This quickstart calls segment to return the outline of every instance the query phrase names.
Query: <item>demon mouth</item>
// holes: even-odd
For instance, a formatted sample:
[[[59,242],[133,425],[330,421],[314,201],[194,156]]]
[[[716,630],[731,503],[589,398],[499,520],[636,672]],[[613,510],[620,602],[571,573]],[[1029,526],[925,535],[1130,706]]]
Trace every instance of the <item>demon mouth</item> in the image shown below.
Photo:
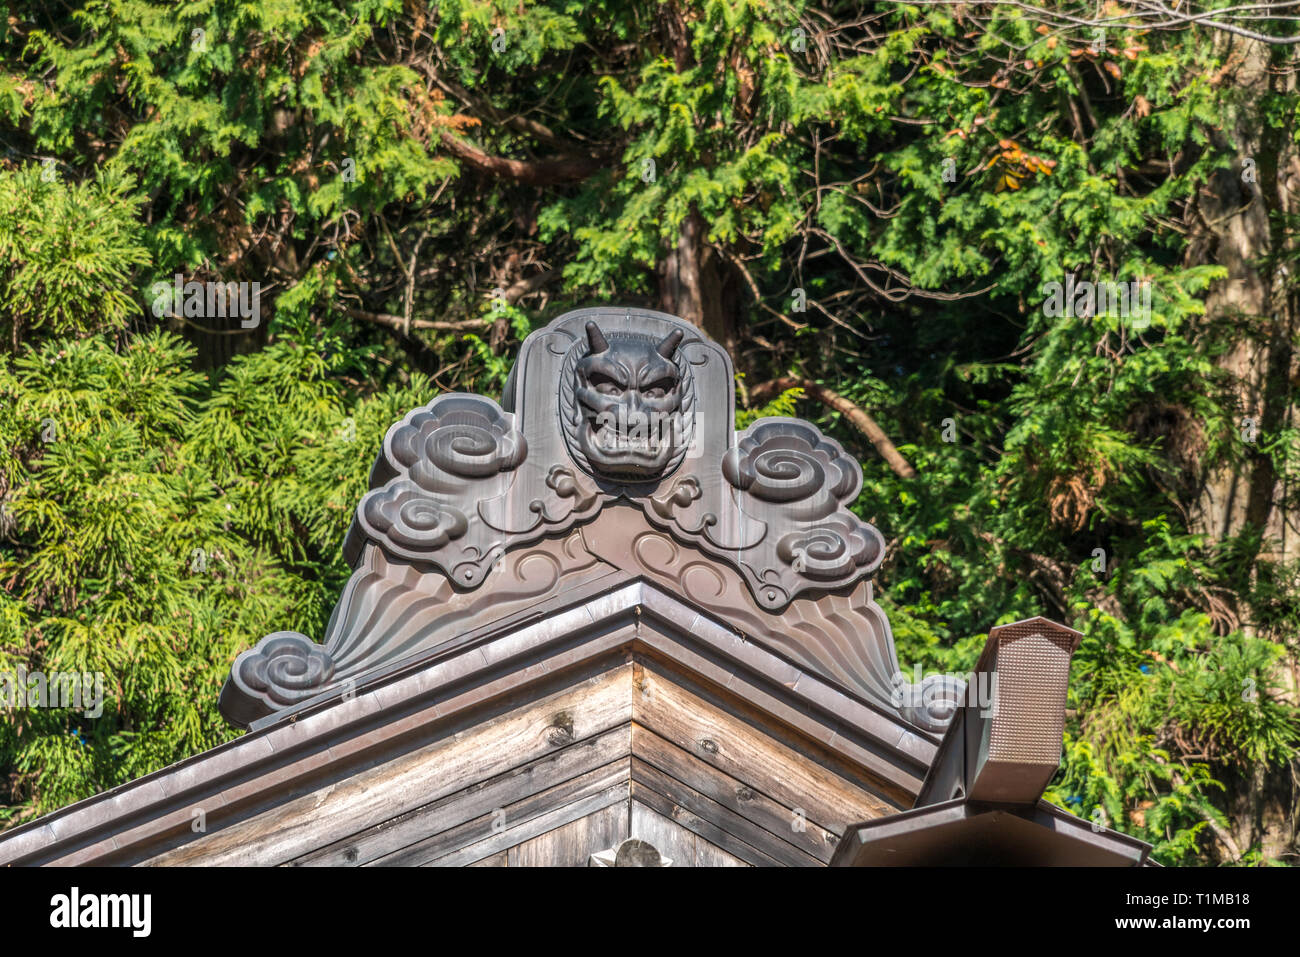
[[[673,413],[667,415],[647,414],[632,417],[630,422],[625,409],[619,408],[620,414],[602,413],[586,422],[590,444],[605,455],[626,458],[644,457],[652,460],[672,452],[680,442],[682,428],[679,414]]]

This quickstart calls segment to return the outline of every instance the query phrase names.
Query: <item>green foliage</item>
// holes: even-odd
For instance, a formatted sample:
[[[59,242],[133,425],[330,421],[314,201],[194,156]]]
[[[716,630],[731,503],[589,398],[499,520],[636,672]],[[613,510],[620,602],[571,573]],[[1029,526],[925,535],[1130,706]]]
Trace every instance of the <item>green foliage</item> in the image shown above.
[[[1241,781],[1285,777],[1300,745],[1294,686],[1300,575],[1250,522],[1212,531],[1195,516],[1207,473],[1268,465],[1292,515],[1299,483],[1293,321],[1206,308],[1228,273],[1199,202],[1241,164],[1233,115],[1268,131],[1282,170],[1297,145],[1296,93],[1278,87],[1260,98],[1233,84],[1238,53],[1196,31],[1124,32],[1098,54],[1083,31],[1039,31],[1025,9],[998,5],[977,23],[962,8],[687,0],[654,4],[497,2],[92,0],[62,5],[16,2],[0,33],[0,307],[0,669],[91,670],[108,675],[104,718],[27,707],[0,715],[0,761],[10,776],[2,816],[15,822],[158,768],[231,737],[214,706],[231,658],[269,631],[293,628],[318,638],[347,571],[337,550],[388,425],[441,390],[501,391],[519,340],[564,309],[610,300],[660,307],[695,226],[702,286],[711,279],[737,364],[738,429],[765,415],[812,417],[865,464],[858,509],[889,541],[877,584],[906,670],[968,671],[993,625],[1043,613],[1078,628],[1063,765],[1047,796],[1076,813],[1151,841],[1162,863],[1274,863],[1285,855],[1223,840],[1243,828]],[[264,322],[248,335],[151,315],[145,290],[182,272],[187,279],[261,282]],[[1149,324],[1116,313],[1051,315],[1045,286],[1067,277],[1152,284]],[[823,383],[873,417],[920,476],[900,478],[845,416],[762,382],[791,375]],[[1229,358],[1246,343],[1273,343],[1280,409],[1247,440],[1241,417],[1258,413]],[[1274,215],[1267,262],[1232,263],[1293,299],[1297,222]]]
[[[109,170],[93,180],[70,186],[46,174],[42,168],[31,164],[15,175],[0,177],[0,264],[0,298],[7,306],[0,318],[0,334],[15,344],[28,328],[53,335],[81,334],[121,328],[138,309],[128,283],[137,267],[148,261],[138,216],[141,200],[132,192],[130,180]],[[31,216],[32,209],[41,210],[41,216]]]
[[[765,404],[736,411],[736,428],[739,430],[747,427],[759,418],[768,417],[795,417],[798,413],[797,404],[799,399],[803,398],[804,392],[802,388],[797,387],[784,390]],[[742,394],[744,389],[743,377],[737,376],[737,391]]]
[[[0,437],[18,482],[6,500],[4,521],[11,544],[0,563],[0,574],[10,585],[0,609],[0,671],[101,672],[106,675],[104,716],[95,721],[67,711],[21,707],[0,723],[0,751],[14,763],[15,793],[30,795],[31,809],[44,810],[123,782],[232,737],[214,707],[232,656],[267,632],[291,626],[318,633],[347,574],[337,550],[385,431],[392,421],[430,394],[424,383],[390,389],[351,405],[318,358],[289,343],[235,361],[216,390],[188,368],[194,351],[173,335],[154,332],[131,338],[120,352],[101,336],[52,341],[18,359],[0,381],[0,398],[10,410]]]

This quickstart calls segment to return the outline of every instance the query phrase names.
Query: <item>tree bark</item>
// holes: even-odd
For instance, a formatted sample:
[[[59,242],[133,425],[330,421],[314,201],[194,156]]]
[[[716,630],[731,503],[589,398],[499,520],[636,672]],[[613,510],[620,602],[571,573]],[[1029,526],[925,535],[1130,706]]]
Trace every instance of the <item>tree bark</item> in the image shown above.
[[[725,348],[735,361],[737,357],[737,299],[734,278],[729,275],[716,251],[706,242],[707,226],[698,212],[693,208],[681,225],[676,244],[667,250],[657,267],[659,286],[659,308],[663,311],[675,315],[696,326]]]
[[[1287,243],[1282,217],[1296,212],[1293,186],[1300,174],[1300,163],[1290,141],[1290,130],[1259,123],[1257,106],[1266,94],[1294,88],[1294,78],[1273,63],[1284,52],[1254,41],[1243,41],[1235,79],[1238,101],[1224,125],[1235,141],[1236,162],[1218,171],[1197,198],[1202,225],[1188,246],[1189,262],[1215,262],[1228,268],[1228,278],[1213,289],[1206,299],[1206,322],[1236,322],[1241,335],[1219,362],[1235,383],[1239,416],[1236,428],[1257,433],[1254,444],[1241,461],[1214,464],[1204,475],[1195,517],[1196,529],[1218,541],[1251,529],[1261,535],[1257,556],[1285,562],[1300,557],[1300,538],[1291,516],[1277,506],[1287,494],[1269,456],[1258,449],[1295,417],[1291,391],[1295,360],[1293,348],[1298,304],[1285,270]],[[1254,183],[1242,176],[1247,158],[1254,163]],[[1226,138],[1215,145],[1227,148]]]
[[[409,334],[409,329],[451,332],[484,329],[490,325],[490,321],[485,319],[453,320],[449,321],[412,319],[387,313],[375,313],[351,307],[343,307],[342,311],[350,317],[381,325],[400,333]]]
[[[735,363],[739,361],[737,333],[739,323],[738,288],[734,273],[707,241],[708,226],[693,204],[689,213],[680,226],[675,244],[667,243],[657,267],[659,309],[692,323],[725,348]],[[664,56],[671,57],[677,72],[684,72],[695,65],[690,26],[686,12],[676,0],[667,0],[658,7],[656,39]]]
[[[597,155],[558,157],[528,161],[494,156],[449,133],[442,133],[441,138],[442,145],[455,157],[480,172],[526,185],[537,186],[548,186],[585,180],[606,166],[609,158]]]
[[[1243,457],[1212,463],[1203,472],[1198,500],[1192,513],[1193,529],[1215,542],[1246,533],[1256,536],[1245,559],[1257,571],[1260,561],[1289,562],[1300,558],[1300,540],[1293,515],[1283,506],[1290,491],[1261,447],[1294,421],[1293,382],[1297,381],[1294,342],[1300,305],[1286,269],[1296,261],[1294,245],[1287,237],[1285,218],[1296,214],[1300,167],[1290,126],[1260,122],[1259,105],[1267,96],[1287,92],[1294,97],[1295,81],[1285,50],[1250,40],[1234,42],[1223,73],[1236,88],[1215,147],[1231,154],[1235,161],[1215,174],[1196,199],[1199,228],[1192,233],[1187,251],[1188,264],[1212,262],[1225,266],[1229,275],[1207,295],[1205,323],[1232,330],[1233,346],[1219,361],[1233,383],[1238,414],[1235,429],[1256,432]],[[1233,835],[1214,830],[1232,857],[1257,844],[1269,858],[1285,855],[1295,840],[1295,779],[1286,769],[1269,774],[1259,765],[1251,773],[1228,782]],[[1246,632],[1257,633],[1247,608],[1238,608]],[[1295,689],[1290,671],[1280,666],[1276,675]],[[1253,165],[1254,178],[1242,174]]]

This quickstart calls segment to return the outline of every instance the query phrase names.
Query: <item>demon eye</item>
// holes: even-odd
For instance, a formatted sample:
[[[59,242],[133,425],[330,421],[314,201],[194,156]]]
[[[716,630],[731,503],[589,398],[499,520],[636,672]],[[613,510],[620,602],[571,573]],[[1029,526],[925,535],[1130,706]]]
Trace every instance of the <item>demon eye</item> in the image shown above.
[[[602,394],[612,396],[621,394],[624,390],[623,386],[611,377],[598,373],[593,373],[588,378],[590,386],[596,391]]]
[[[657,381],[642,389],[642,394],[650,398],[662,398],[674,389],[677,383],[673,378],[665,377]]]

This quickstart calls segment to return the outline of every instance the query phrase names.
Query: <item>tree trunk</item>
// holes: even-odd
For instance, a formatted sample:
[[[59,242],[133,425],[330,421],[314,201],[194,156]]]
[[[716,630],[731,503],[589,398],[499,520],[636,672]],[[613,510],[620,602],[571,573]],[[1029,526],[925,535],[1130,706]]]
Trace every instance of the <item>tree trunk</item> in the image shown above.
[[[698,327],[728,351],[734,362],[738,361],[736,330],[738,313],[737,278],[707,242],[707,225],[694,205],[681,225],[675,246],[667,243],[657,267],[659,307],[661,311],[676,315]],[[678,72],[683,72],[694,64],[690,29],[685,11],[673,0],[669,0],[658,7],[658,41],[664,54],[671,57]]]
[[[1289,491],[1270,458],[1259,449],[1292,423],[1295,412],[1292,383],[1296,381],[1294,341],[1299,304],[1287,270],[1295,268],[1295,249],[1289,248],[1283,217],[1296,214],[1300,166],[1288,124],[1274,126],[1260,120],[1260,104],[1269,96],[1295,89],[1294,76],[1285,68],[1289,50],[1237,39],[1223,74],[1235,88],[1216,148],[1229,152],[1235,160],[1212,177],[1197,198],[1199,227],[1191,236],[1187,253],[1189,263],[1215,262],[1226,267],[1229,275],[1206,297],[1206,322],[1233,329],[1234,343],[1219,361],[1234,385],[1238,414],[1234,425],[1243,440],[1255,433],[1242,458],[1211,463],[1204,473],[1192,526],[1214,543],[1247,532],[1258,536],[1246,558],[1282,563],[1300,558],[1300,538],[1286,502]],[[1227,782],[1235,842],[1244,849],[1258,844],[1268,858],[1286,854],[1295,840],[1295,778],[1287,767],[1267,775],[1261,765],[1252,773]],[[1237,609],[1248,633],[1256,633],[1248,608]],[[1290,670],[1281,666],[1276,674],[1295,692]]]
[[[1236,162],[1218,171],[1197,197],[1202,225],[1187,249],[1190,260],[1217,262],[1230,273],[1206,298],[1207,321],[1232,320],[1239,329],[1239,338],[1220,361],[1236,385],[1239,415],[1236,425],[1242,434],[1256,433],[1242,461],[1214,464],[1204,477],[1196,515],[1197,529],[1217,541],[1251,529],[1261,534],[1258,557],[1284,561],[1300,558],[1300,539],[1291,518],[1280,506],[1287,492],[1270,459],[1258,449],[1291,422],[1294,412],[1291,391],[1297,299],[1288,286],[1286,241],[1282,216],[1296,212],[1294,187],[1300,168],[1288,129],[1260,123],[1257,108],[1262,97],[1294,87],[1294,80],[1273,61],[1287,53],[1255,41],[1244,41],[1234,77],[1238,102],[1224,124],[1235,140]],[[1214,145],[1228,148],[1227,138]]]
[[[706,242],[707,227],[699,213],[693,209],[682,224],[676,245],[666,250],[658,265],[659,293],[659,308],[692,323],[725,348],[736,360],[736,295],[735,282],[715,251]]]

